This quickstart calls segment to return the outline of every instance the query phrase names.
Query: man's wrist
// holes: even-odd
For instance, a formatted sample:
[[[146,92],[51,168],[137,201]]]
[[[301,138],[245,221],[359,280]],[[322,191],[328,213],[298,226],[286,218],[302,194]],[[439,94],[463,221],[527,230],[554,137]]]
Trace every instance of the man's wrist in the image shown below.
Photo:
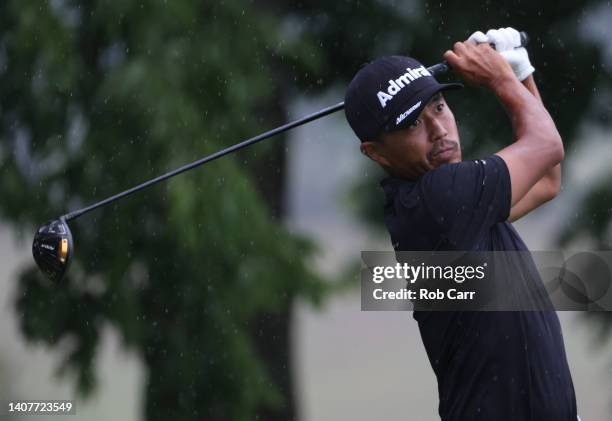
[[[505,74],[493,79],[489,85],[489,89],[498,97],[502,96],[510,90],[516,89],[517,85],[522,85],[518,80],[514,74]]]
[[[528,77],[521,81],[521,82],[527,89],[530,93],[532,93],[541,103],[541,97],[538,90],[537,86],[533,77],[533,75],[529,75]]]

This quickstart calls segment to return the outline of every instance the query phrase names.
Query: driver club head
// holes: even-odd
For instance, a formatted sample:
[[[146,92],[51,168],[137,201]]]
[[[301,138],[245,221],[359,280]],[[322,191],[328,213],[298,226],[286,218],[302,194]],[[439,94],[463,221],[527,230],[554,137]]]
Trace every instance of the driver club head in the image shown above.
[[[64,218],[60,218],[48,222],[40,227],[35,234],[32,249],[33,256],[40,270],[53,282],[59,282],[67,270],[72,259],[73,253],[73,241],[71,232]]]

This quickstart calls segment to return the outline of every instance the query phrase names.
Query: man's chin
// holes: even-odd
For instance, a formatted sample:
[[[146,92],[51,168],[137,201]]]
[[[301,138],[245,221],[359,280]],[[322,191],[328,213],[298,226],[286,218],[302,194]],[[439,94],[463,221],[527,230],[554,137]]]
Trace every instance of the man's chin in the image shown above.
[[[440,166],[445,164],[449,164],[461,162],[461,152],[457,150],[453,150],[448,152],[444,152],[438,155],[431,160],[429,162],[432,167],[436,168]]]

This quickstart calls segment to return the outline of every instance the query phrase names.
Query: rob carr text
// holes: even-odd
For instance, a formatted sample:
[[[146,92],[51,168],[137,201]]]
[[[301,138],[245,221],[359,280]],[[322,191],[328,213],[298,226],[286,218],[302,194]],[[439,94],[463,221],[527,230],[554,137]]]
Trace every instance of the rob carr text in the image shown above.
[[[458,291],[457,289],[451,288],[447,290],[436,289],[434,290],[430,290],[426,288],[419,288],[418,290],[406,289],[402,289],[398,291],[384,291],[379,288],[373,291],[373,295],[376,300],[442,300],[446,299],[451,300],[474,300],[476,292],[474,291]]]

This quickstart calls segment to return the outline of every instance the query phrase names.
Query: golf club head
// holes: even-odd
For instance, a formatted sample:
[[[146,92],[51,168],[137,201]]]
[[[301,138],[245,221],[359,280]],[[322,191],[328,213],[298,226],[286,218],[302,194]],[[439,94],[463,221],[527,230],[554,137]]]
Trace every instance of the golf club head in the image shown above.
[[[33,257],[41,271],[52,281],[59,282],[67,270],[72,259],[73,251],[73,239],[69,228],[63,217],[49,222],[41,226],[37,231],[34,237],[32,248]]]

